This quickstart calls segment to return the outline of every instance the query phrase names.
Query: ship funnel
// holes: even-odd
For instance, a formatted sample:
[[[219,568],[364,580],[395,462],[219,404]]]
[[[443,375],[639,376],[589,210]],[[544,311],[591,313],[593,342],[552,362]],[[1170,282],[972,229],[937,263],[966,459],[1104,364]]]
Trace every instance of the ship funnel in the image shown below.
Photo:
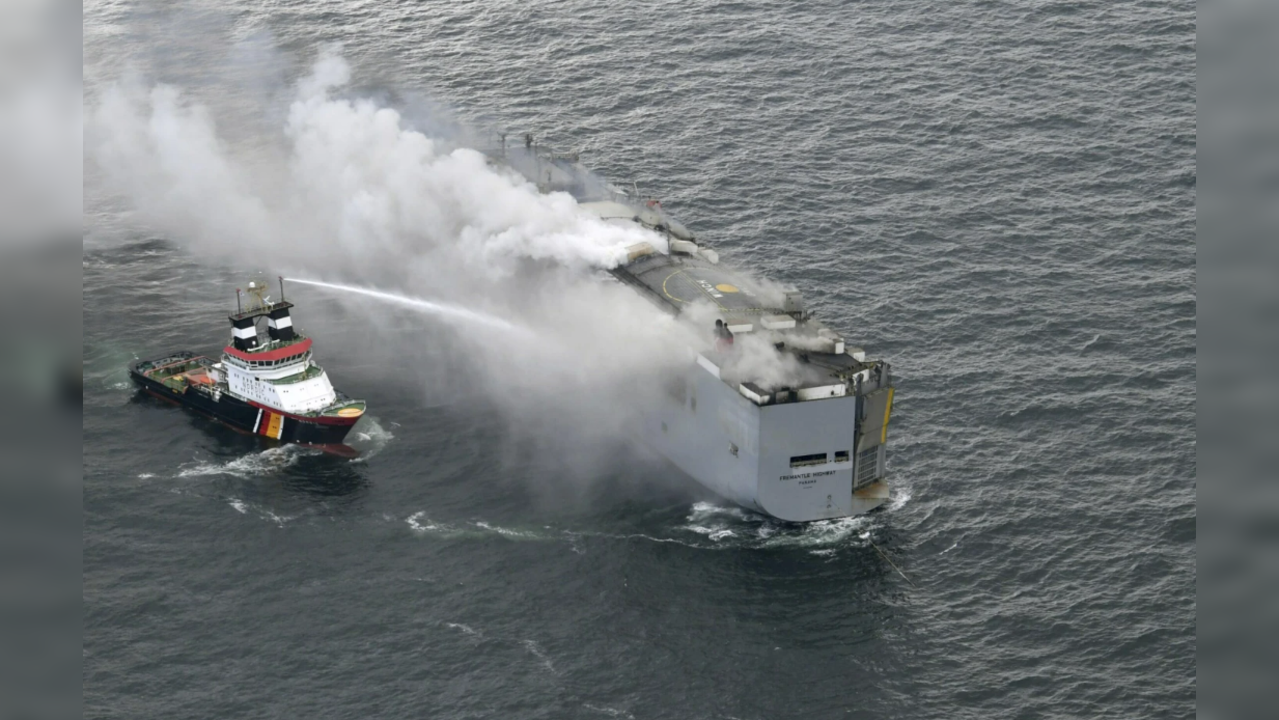
[[[242,291],[237,289],[237,313],[228,317],[232,325],[233,347],[244,352],[259,347],[258,330],[256,323],[258,318],[265,316],[267,320],[267,328],[270,341],[276,342],[293,340],[296,336],[289,313],[290,303],[284,300],[283,277],[280,281],[281,296],[279,302],[273,302],[267,294],[269,287],[266,282],[251,281],[248,286],[248,303],[242,302]]]
[[[241,306],[241,291],[237,288],[237,313],[229,318],[232,324],[232,332],[233,336],[232,343],[236,349],[244,351],[258,347],[257,332],[253,314],[244,312]]]
[[[292,340],[295,336],[289,311],[291,305],[284,301],[284,290],[283,277],[279,276],[279,281],[281,296],[281,302],[273,305],[267,316],[268,332],[271,339],[277,341],[283,341]]]

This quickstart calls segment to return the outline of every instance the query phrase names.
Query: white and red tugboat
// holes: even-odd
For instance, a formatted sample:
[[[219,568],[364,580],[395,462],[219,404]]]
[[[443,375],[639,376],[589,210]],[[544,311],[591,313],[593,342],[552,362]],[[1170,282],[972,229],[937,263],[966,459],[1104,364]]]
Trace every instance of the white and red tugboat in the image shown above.
[[[294,330],[289,312],[293,305],[283,300],[284,288],[280,278],[281,301],[271,302],[264,283],[250,282],[245,305],[237,289],[237,313],[229,316],[232,327],[232,343],[224,348],[220,362],[183,350],[156,359],[133,362],[129,373],[144,391],[203,413],[239,430],[280,441],[322,446],[339,446],[366,409],[366,401],[351,399],[333,388],[325,371],[312,360],[313,341]]]

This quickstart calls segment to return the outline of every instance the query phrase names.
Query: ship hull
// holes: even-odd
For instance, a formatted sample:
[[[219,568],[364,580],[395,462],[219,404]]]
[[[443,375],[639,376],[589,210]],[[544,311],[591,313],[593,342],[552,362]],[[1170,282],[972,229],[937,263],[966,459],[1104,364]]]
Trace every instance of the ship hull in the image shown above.
[[[140,360],[130,366],[130,376],[142,391],[159,398],[185,407],[214,419],[238,431],[284,442],[320,446],[341,445],[359,417],[310,418],[298,416],[239,399],[226,393],[211,394],[189,389],[179,391],[144,375],[137,367],[145,362]]]
[[[848,396],[802,402],[759,406],[699,365],[692,366],[682,382],[669,387],[660,409],[646,420],[643,435],[647,445],[706,488],[738,505],[785,521],[806,522],[862,515],[889,502],[889,487],[885,478],[883,421],[872,427],[876,398]]]

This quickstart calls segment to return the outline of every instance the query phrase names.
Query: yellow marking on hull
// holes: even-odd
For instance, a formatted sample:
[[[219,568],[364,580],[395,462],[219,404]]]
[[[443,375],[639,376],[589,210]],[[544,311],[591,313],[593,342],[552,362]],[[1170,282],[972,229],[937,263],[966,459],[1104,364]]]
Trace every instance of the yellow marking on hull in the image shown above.
[[[886,435],[892,407],[893,397],[895,389],[890,387],[885,410],[885,415],[883,429],[881,435],[881,444],[886,443]]]
[[[284,422],[284,416],[279,414],[271,413],[269,423],[265,434],[269,437],[276,439],[281,438]]]

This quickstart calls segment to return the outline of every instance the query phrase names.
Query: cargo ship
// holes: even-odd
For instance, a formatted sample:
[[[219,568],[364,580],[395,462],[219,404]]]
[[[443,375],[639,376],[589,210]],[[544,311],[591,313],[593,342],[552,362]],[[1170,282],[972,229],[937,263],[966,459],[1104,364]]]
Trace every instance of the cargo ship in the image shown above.
[[[690,323],[714,316],[721,323],[703,329],[710,342],[691,352],[685,372],[667,380],[660,409],[644,419],[640,434],[647,445],[711,491],[746,508],[786,521],[816,521],[862,514],[884,505],[890,497],[886,451],[894,388],[890,363],[870,357],[812,314],[798,289],[759,280],[756,275],[733,267],[654,199],[642,196],[637,187],[621,189],[589,171],[575,154],[558,154],[539,145],[527,134],[523,143],[506,143],[485,152],[492,163],[514,169],[544,193],[564,192],[573,196],[583,209],[606,222],[649,230],[653,241],[636,243],[605,277],[629,287],[665,311]],[[766,344],[786,373],[763,376],[755,363],[743,362],[741,347],[749,342],[756,348]]]
[[[351,451],[341,443],[366,410],[366,401],[351,398],[333,388],[325,371],[313,361],[313,341],[293,327],[290,311],[294,304],[284,301],[284,283],[280,278],[280,300],[272,302],[266,284],[250,281],[247,294],[237,290],[237,313],[227,316],[231,324],[231,340],[218,360],[181,350],[155,359],[135,361],[130,367],[130,375],[145,393],[185,406],[240,431],[281,442],[314,445],[346,455]]]

